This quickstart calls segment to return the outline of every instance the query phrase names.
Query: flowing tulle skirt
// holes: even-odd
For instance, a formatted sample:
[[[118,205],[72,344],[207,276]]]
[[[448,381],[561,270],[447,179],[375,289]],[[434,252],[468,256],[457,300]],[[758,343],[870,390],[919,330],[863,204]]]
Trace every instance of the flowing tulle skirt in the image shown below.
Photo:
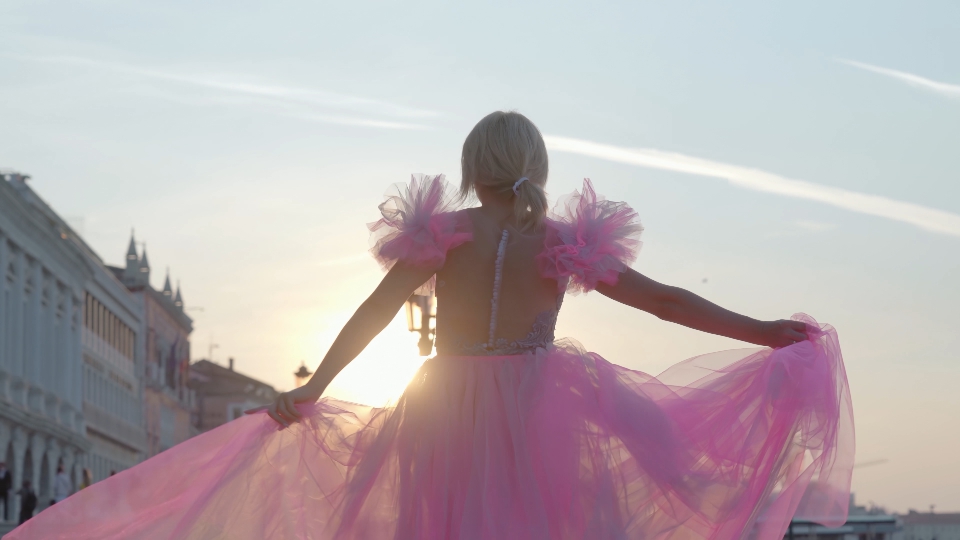
[[[51,507],[7,536],[11,539],[219,539],[566,539],[741,538],[780,539],[794,514],[836,527],[846,518],[853,453],[852,411],[837,335],[829,326],[809,340],[781,349],[734,350],[697,357],[678,364],[657,377],[619,367],[566,341],[531,355],[489,357],[437,357],[427,360],[394,408],[373,408],[327,399],[302,408],[306,420],[282,431],[265,413],[238,419],[179,445],[135,467],[96,484]]]

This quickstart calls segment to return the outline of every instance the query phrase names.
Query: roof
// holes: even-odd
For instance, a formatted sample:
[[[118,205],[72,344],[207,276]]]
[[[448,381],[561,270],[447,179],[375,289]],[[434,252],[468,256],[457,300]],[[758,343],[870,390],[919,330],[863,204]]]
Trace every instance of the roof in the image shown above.
[[[183,329],[189,333],[193,331],[193,320],[179,307],[175,306],[172,300],[160,291],[158,291],[148,284],[148,285],[142,288],[145,293],[170,316],[181,325]],[[135,287],[130,289],[135,291]]]
[[[25,180],[29,176],[20,174],[10,170],[4,170],[3,174],[11,175],[13,180],[8,182],[18,193],[25,202],[41,213],[58,229],[65,239],[69,238],[83,254],[92,259],[99,265],[105,264],[99,256],[68,223],[57,214],[53,209]]]
[[[275,396],[278,392],[270,385],[205,359],[192,363],[190,368],[191,379],[189,385],[205,395],[244,393],[265,393]]]
[[[174,305],[172,300],[159,291],[153,288],[149,283],[145,285],[137,285],[127,282],[125,285],[127,289],[133,292],[142,292],[146,295],[149,294],[151,298],[160,306],[189,333],[193,331],[193,319],[181,309]],[[124,269],[120,267],[109,265],[105,266],[119,280],[123,283]]]
[[[911,510],[908,514],[900,516],[904,525],[960,525],[960,513],[931,513],[918,512]]]
[[[91,283],[96,284],[117,303],[111,309],[113,310],[125,310],[127,315],[139,318],[121,278],[110,267],[106,266],[101,258],[85,241],[26,181],[29,176],[7,170],[0,169],[0,173],[9,176],[10,180],[0,181],[3,185],[11,187],[19,197],[19,201],[29,212],[31,218],[35,219],[35,230],[44,233],[58,245],[71,248],[71,252],[82,256],[83,263],[81,264],[91,271],[82,287],[88,290]],[[76,267],[81,265],[71,265]]]

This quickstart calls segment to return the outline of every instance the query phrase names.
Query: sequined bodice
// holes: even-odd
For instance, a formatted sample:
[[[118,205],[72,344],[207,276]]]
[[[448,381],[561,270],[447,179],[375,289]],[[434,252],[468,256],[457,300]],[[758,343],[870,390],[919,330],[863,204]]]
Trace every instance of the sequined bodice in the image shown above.
[[[530,332],[522,339],[511,341],[501,338],[494,340],[491,348],[490,343],[460,344],[456,347],[457,354],[467,356],[490,355],[516,355],[534,351],[539,348],[545,348],[555,340],[555,328],[563,295],[559,295],[557,308],[544,311],[538,314]]]

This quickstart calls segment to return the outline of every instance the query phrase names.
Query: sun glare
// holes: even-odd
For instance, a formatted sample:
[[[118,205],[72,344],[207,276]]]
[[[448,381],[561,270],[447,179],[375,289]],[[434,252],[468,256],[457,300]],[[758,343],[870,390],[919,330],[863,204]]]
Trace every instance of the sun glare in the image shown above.
[[[397,316],[387,327],[363,352],[334,379],[326,395],[338,399],[374,406],[392,405],[396,402],[425,359],[418,355],[417,341],[419,336],[408,331],[404,317]]]

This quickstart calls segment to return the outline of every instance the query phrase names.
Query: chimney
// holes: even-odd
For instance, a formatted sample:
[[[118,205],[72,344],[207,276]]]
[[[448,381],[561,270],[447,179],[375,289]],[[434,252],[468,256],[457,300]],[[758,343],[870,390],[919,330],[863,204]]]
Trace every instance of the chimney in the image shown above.
[[[234,360],[231,356],[228,360],[229,370],[233,371],[234,369]]]

